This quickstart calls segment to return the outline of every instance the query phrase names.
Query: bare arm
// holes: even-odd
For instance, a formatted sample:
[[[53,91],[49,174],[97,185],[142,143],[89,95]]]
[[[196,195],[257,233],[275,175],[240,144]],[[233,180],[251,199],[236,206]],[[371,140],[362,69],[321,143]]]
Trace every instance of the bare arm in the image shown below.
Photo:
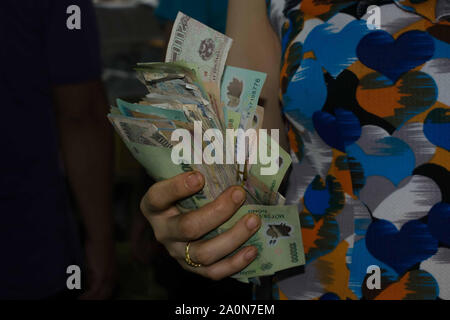
[[[227,63],[233,66],[251,69],[267,73],[267,79],[262,91],[261,97],[265,102],[264,128],[271,129],[277,128],[280,129],[280,145],[286,150],[288,150],[287,136],[284,133],[284,123],[282,117],[278,98],[281,54],[281,49],[280,42],[278,38],[270,24],[267,14],[266,5],[264,0],[229,0],[226,34],[235,40],[229,54]]]
[[[55,86],[53,92],[57,118],[60,134],[61,148],[70,186],[73,191],[75,198],[84,226],[86,239],[85,245],[89,276],[89,286],[88,297],[97,298],[107,298],[111,292],[115,273],[114,247],[112,233],[113,229],[111,203],[112,169],[112,150],[113,146],[112,131],[106,117],[108,106],[102,83],[98,80],[79,84]]]

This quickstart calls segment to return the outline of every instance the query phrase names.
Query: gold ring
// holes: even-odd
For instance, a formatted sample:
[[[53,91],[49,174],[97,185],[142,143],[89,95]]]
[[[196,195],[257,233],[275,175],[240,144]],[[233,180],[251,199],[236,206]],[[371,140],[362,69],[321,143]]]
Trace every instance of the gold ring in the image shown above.
[[[187,242],[185,249],[185,260],[188,265],[196,268],[199,267],[203,266],[202,265],[194,262],[191,260],[189,253],[189,250],[191,242]]]

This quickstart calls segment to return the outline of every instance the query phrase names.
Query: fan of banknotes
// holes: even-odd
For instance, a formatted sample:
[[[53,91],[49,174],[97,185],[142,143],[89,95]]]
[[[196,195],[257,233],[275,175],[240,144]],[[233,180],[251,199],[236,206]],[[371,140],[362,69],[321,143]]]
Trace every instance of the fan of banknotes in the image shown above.
[[[244,246],[253,245],[258,248],[258,256],[248,267],[232,276],[240,281],[258,283],[259,277],[304,264],[304,255],[297,206],[286,206],[282,195],[277,192],[291,162],[289,154],[279,147],[273,135],[250,141],[244,135],[238,134],[229,139],[228,132],[246,132],[250,129],[260,132],[265,110],[258,106],[258,99],[266,77],[264,73],[224,65],[233,40],[226,36],[179,12],[175,22],[168,47],[165,62],[138,63],[136,67],[137,76],[150,92],[136,104],[117,99],[117,107],[112,107],[108,118],[134,157],[143,165],[150,176],[157,181],[167,179],[181,173],[196,170],[205,176],[205,187],[197,194],[176,204],[182,212],[196,209],[215,199],[227,188],[234,185],[242,185],[247,193],[247,200],[233,217],[215,230],[204,236],[209,239],[231,228],[240,218],[249,213],[258,214],[262,220],[261,228]],[[275,174],[263,174],[263,170],[274,163],[249,162],[251,146],[255,144],[277,152],[276,164],[277,169]],[[245,160],[239,162],[224,160],[227,152],[237,156],[243,147]],[[208,161],[205,155],[209,149],[210,159],[216,159],[221,153],[224,162]],[[189,149],[179,147],[182,143],[189,143]]]

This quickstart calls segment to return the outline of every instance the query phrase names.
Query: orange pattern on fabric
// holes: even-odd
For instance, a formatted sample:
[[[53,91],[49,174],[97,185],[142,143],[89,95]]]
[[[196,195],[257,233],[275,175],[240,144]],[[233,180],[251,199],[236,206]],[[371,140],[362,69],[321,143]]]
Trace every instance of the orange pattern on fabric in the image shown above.
[[[315,224],[313,228],[301,228],[302,233],[302,237],[304,249],[304,253],[307,254],[311,248],[316,248],[315,241],[319,239],[319,232],[324,223],[324,219],[322,218]]]
[[[278,289],[279,296],[279,300],[289,300],[287,296],[280,290],[282,289]]]
[[[303,54],[303,59],[311,59],[316,60],[316,57],[313,51],[308,51]]]
[[[338,181],[341,185],[342,188],[345,193],[353,197],[353,198],[357,198],[356,197],[353,192],[353,187],[351,174],[349,169],[344,170],[340,169],[336,166],[336,159],[341,156],[346,156],[346,153],[344,153],[340,151],[333,148],[332,150],[333,152],[333,157],[334,161],[332,163],[328,174],[334,176]]]
[[[396,85],[383,88],[375,89],[363,89],[362,86],[358,86],[356,93],[356,97],[358,101],[362,108],[371,113],[383,118],[395,115],[395,109],[405,108],[399,102],[402,96],[406,96],[406,94],[401,94],[398,86],[402,85],[402,80],[399,80]]]
[[[405,6],[414,8],[418,14],[419,14],[434,22],[436,18],[435,13],[436,1],[438,0],[431,0],[425,1],[422,3],[413,3],[412,4],[410,0],[403,0],[405,1],[400,1],[400,4]]]
[[[436,147],[436,151],[434,156],[433,157],[429,162],[440,166],[450,171],[450,152],[440,147]]]
[[[408,26],[407,26],[400,30],[396,33],[393,34],[393,38],[396,39],[402,34],[408,32],[408,31],[419,30],[425,31],[428,28],[434,25],[433,23],[428,20],[424,19],[422,19],[412,24]]]
[[[298,153],[299,150],[297,141],[295,137],[295,134],[292,127],[290,127],[288,133],[288,137],[291,150],[295,153]]]
[[[327,231],[329,217],[333,217],[342,212],[342,208],[327,213],[328,218],[321,218],[310,228],[302,227],[302,236],[305,253],[312,256],[318,245],[332,240],[334,249],[322,256],[324,250],[319,252],[307,267],[316,269],[315,279],[303,279],[291,284],[284,284],[291,289],[297,289],[302,293],[298,296],[304,297],[301,286],[303,281],[313,281],[317,287],[323,289],[323,293],[332,292],[338,295],[342,299],[359,299],[349,287],[350,272],[346,263],[347,254],[350,244],[344,240],[335,247],[336,241]],[[403,101],[406,105],[400,104],[401,98],[416,94],[416,88],[412,88],[406,84],[404,90],[407,94],[399,90],[404,81],[400,78],[395,84],[380,88],[363,89],[361,85],[357,88],[356,98],[363,109],[382,118],[396,116],[396,111],[404,111],[408,101]],[[294,56],[296,63],[300,54],[305,59],[315,59],[314,51],[300,52],[305,49],[304,42],[299,41],[300,35],[304,39],[311,35],[311,30],[300,29],[282,39],[287,42],[281,73],[281,80],[286,80],[294,62],[287,59]],[[286,20],[293,17],[303,15],[303,23],[322,15],[325,24],[330,17],[324,17],[333,10],[339,11],[339,5],[347,1],[332,1],[302,0],[299,4],[301,10],[297,13],[291,11],[292,17],[283,16]],[[378,300],[391,299],[401,299],[420,292],[411,291],[410,285],[418,281],[411,271],[388,286],[374,298]],[[357,199],[354,193],[351,172],[343,166],[340,170],[336,164],[336,159],[340,156],[345,156],[345,153],[330,147],[333,161],[328,171],[328,175],[336,179],[345,194]],[[402,27],[392,36],[395,40],[402,34],[414,30],[419,30],[431,33],[428,29],[436,25],[426,19],[422,19],[417,15],[418,20],[413,19],[404,21],[414,21],[401,23]],[[450,153],[437,146],[435,154],[428,163],[434,163],[450,171]],[[376,71],[364,65],[358,60],[346,69],[352,72],[361,81],[366,76]],[[426,15],[432,11],[433,19],[436,0],[423,2],[425,4],[413,4],[419,14]],[[437,102],[432,106],[405,122],[418,122],[423,123],[430,111],[439,107],[449,107]],[[288,133],[292,150],[298,152],[302,142],[295,140],[295,132],[291,126]],[[297,51],[289,54],[289,49],[295,41],[300,42]],[[372,78],[367,78],[368,84],[374,86],[382,84],[383,80],[371,82]],[[304,208],[303,214],[308,213],[302,195],[298,195]],[[282,301],[289,298],[279,289],[279,296]],[[407,72],[419,71],[423,68],[422,64]],[[440,24],[450,25],[450,22],[440,22]],[[404,5],[410,4],[412,0],[408,0]],[[404,13],[404,9],[394,8]],[[346,198],[338,199],[342,203]],[[327,72],[322,65],[323,73]],[[291,292],[283,288],[286,293]],[[319,300],[319,296],[312,300]],[[294,87],[292,94],[296,93]],[[330,245],[326,249],[331,250]],[[289,97],[288,91],[285,96]],[[380,59],[389,57],[379,57]]]
[[[409,294],[414,292],[407,289],[407,286],[410,279],[410,275],[408,271],[399,281],[398,281],[390,285],[377,296],[373,299],[376,300],[401,300]]]
[[[290,64],[288,57],[290,45],[286,49],[283,60],[283,64],[281,68],[279,82],[280,88],[282,88],[283,84],[283,79],[287,79],[288,77],[288,75],[287,70]],[[278,93],[280,101],[283,102],[283,95],[282,90],[279,90]],[[289,22],[286,22],[285,25],[289,26]]]
[[[339,296],[342,300],[351,299],[358,300],[357,296],[348,288],[348,284],[350,276],[350,272],[346,264],[346,255],[349,245],[347,241],[341,241],[333,251],[319,258],[316,264],[319,274],[319,278],[326,292],[333,292]]]
[[[326,13],[330,11],[332,4],[317,4],[317,1],[313,0],[305,0],[301,2],[301,8],[303,12],[309,14],[313,16],[318,16]]]

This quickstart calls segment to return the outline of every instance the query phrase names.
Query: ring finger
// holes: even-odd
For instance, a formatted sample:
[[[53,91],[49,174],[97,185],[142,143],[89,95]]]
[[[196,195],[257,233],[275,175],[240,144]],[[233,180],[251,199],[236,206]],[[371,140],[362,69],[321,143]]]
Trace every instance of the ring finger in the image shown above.
[[[239,220],[232,228],[221,234],[209,240],[199,240],[190,244],[189,253],[191,260],[196,263],[206,266],[212,265],[237,249],[243,244],[259,229],[261,221],[259,217],[253,214],[248,214]]]
[[[248,246],[243,248],[233,255],[219,261],[209,266],[205,266],[197,268],[192,267],[185,264],[184,265],[187,270],[191,271],[213,280],[219,280],[237,273],[244,269],[247,266],[257,257],[258,251],[256,247],[252,246]]]

